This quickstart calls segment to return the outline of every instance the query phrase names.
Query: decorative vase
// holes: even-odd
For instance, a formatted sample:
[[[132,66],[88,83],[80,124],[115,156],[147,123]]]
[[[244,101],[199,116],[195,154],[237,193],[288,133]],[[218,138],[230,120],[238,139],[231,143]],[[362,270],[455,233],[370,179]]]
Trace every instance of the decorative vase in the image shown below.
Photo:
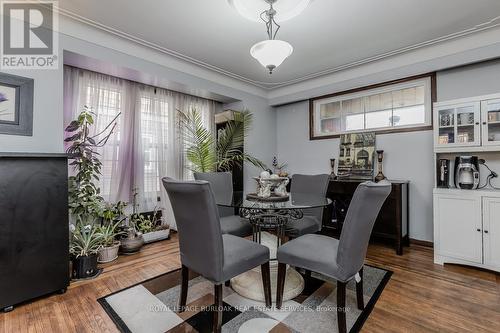
[[[330,159],[331,172],[330,176],[332,179],[336,179],[337,175],[336,177],[335,170],[335,159],[333,158]]]
[[[129,228],[128,231],[127,237],[121,239],[120,242],[121,242],[120,249],[122,253],[126,254],[130,254],[138,252],[144,244],[144,239],[142,233],[138,232],[135,232],[134,228]]]
[[[118,254],[119,248],[121,244],[120,241],[115,241],[113,245],[108,247],[105,247],[99,250],[98,255],[98,262],[101,263],[107,263],[115,260],[118,258]]]
[[[377,150],[376,153],[377,153],[378,167],[378,172],[375,178],[375,182],[378,182],[387,178],[385,176],[383,173],[383,156],[384,150]]]
[[[94,277],[98,273],[97,262],[98,254],[91,254],[89,255],[76,257],[72,259],[72,279],[82,279]]]

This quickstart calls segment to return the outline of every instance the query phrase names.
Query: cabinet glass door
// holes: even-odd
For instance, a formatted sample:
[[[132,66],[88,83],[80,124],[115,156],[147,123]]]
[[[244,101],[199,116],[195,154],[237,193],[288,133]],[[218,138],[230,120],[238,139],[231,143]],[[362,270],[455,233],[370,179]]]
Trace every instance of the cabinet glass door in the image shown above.
[[[476,141],[475,130],[475,111],[473,106],[466,106],[462,107],[458,107],[456,110],[457,120],[456,140],[457,144],[462,145],[469,145]]]
[[[492,100],[488,101],[484,101],[482,107],[483,145],[500,145],[500,100]]]
[[[479,145],[480,141],[479,122],[479,103],[469,103],[467,104],[455,105],[447,107],[441,107],[436,110],[436,122],[435,126],[437,126],[436,136],[436,146],[444,147],[449,146],[455,147],[460,146],[470,146]]]
[[[451,108],[447,109],[438,110],[438,141],[438,145],[446,145],[455,143],[455,108]]]

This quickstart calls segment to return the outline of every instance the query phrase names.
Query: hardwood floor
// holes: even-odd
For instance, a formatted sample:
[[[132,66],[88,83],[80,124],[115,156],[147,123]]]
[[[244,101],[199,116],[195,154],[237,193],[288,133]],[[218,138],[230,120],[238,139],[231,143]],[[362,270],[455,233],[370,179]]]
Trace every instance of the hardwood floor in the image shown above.
[[[416,245],[406,248],[403,256],[397,256],[392,248],[384,245],[372,244],[369,249],[367,263],[394,271],[392,277],[363,328],[364,332],[500,332],[500,275],[487,271],[451,265],[441,266],[433,264],[433,253],[431,248]],[[121,257],[113,263],[104,265],[104,271],[97,279],[72,283],[66,294],[46,297],[30,303],[17,306],[13,312],[0,314],[0,332],[117,332],[116,327],[95,299],[131,285],[180,267],[177,239],[174,234],[171,240],[145,246],[139,254]]]

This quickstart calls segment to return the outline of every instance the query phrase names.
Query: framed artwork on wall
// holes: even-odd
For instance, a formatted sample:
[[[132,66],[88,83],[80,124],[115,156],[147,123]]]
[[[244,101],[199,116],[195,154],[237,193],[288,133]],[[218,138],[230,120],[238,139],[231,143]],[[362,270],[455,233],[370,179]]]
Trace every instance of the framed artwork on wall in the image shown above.
[[[0,134],[27,136],[32,136],[33,128],[33,103],[34,83],[33,79],[2,73],[0,73]]]
[[[342,134],[340,137],[339,154],[338,177],[340,179],[348,179],[373,180],[374,158],[376,147],[376,134],[373,132],[364,132],[362,133],[356,133]]]

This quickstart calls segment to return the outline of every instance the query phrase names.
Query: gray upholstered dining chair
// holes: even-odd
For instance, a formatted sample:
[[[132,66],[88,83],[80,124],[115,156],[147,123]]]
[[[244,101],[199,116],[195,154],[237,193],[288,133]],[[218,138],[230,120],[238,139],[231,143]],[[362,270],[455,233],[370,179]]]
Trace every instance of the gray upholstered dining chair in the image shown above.
[[[322,197],[326,197],[330,176],[326,174],[311,175],[295,174],[292,177],[290,193],[291,191],[292,199],[294,193],[304,193],[317,195]],[[322,223],[323,207],[319,208],[312,208],[303,211],[304,215],[300,220],[290,220],[287,224],[286,229],[286,233],[289,237],[294,238],[307,234],[315,233],[321,230]]]
[[[203,173],[195,172],[193,175],[196,180],[201,180],[208,181],[211,185],[212,190],[218,202],[231,202],[233,195],[232,174],[229,172],[215,172]],[[248,221],[234,214],[234,208],[228,207],[219,207],[219,211],[222,234],[229,234],[241,237],[246,237],[252,234],[252,227]]]
[[[286,269],[286,265],[303,268],[307,271],[317,272],[337,280],[337,309],[338,327],[340,333],[346,332],[346,315],[345,310],[346,284],[359,273],[360,280],[356,282],[357,305],[359,309],[364,310],[362,270],[369,240],[375,221],[384,202],[391,191],[391,184],[387,181],[382,181],[378,183],[368,182],[362,183],[357,187],[347,213],[339,240],[322,235],[310,234],[299,237],[286,243],[277,250],[278,268],[278,280],[276,301],[278,310],[282,303]]]
[[[269,249],[262,245],[243,238],[227,234],[222,234],[220,224],[218,211],[215,199],[209,183],[205,181],[177,181],[170,178],[163,178],[162,181],[169,197],[178,228],[180,254],[182,266],[181,273],[182,278],[179,308],[181,312],[185,309],[187,298],[189,274],[189,269],[195,272],[214,283],[215,310],[213,320],[213,332],[220,332],[222,324],[222,284],[232,278],[260,265],[261,267],[266,306],[271,307],[271,293],[269,263]]]

